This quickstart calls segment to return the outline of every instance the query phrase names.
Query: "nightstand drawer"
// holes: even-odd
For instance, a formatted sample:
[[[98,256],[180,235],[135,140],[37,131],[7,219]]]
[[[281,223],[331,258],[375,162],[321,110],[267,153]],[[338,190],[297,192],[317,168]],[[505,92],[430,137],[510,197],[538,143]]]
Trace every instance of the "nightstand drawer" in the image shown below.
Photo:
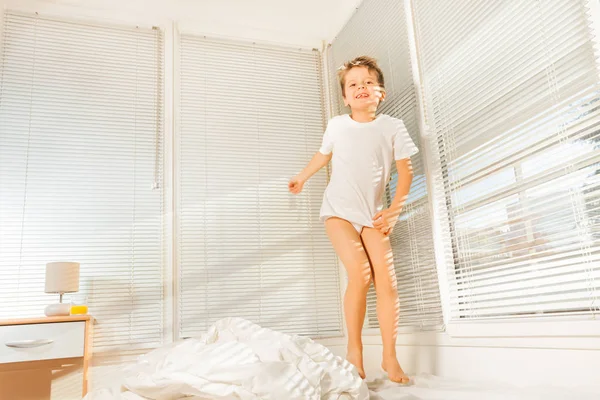
[[[84,353],[85,327],[85,321],[72,322],[44,323],[0,326],[0,363],[6,363],[66,358],[83,357]]]

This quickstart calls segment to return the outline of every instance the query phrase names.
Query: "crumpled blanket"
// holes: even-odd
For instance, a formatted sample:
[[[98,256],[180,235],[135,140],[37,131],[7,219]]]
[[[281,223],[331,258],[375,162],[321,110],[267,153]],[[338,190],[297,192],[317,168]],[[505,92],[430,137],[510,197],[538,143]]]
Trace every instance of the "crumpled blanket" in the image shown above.
[[[334,355],[325,347],[305,337],[293,336],[261,327],[241,318],[226,318],[217,322],[205,333],[198,338],[185,339],[152,351],[140,357],[136,363],[125,368],[121,392],[102,389],[90,392],[83,400],[137,400],[154,399],[158,400],[193,399],[264,400],[269,399],[284,400],[365,400],[369,398],[368,389],[352,364]]]

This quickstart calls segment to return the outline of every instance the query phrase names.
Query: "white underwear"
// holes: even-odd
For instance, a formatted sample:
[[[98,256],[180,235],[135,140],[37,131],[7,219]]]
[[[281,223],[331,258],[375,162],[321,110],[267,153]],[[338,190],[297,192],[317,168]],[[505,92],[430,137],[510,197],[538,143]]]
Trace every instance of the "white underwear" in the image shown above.
[[[325,216],[321,218],[323,219],[321,220],[325,221],[330,218],[338,218],[343,220],[351,224],[354,228],[359,234],[360,235],[365,226],[360,224],[351,222],[344,219],[340,217],[334,216]]]

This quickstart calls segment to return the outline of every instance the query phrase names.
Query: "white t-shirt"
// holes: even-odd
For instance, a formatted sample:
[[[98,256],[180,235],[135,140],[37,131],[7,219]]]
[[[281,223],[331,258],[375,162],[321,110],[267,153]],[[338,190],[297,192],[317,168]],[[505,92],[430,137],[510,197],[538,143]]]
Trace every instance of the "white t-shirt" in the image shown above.
[[[365,123],[357,122],[347,114],[334,117],[329,122],[323,137],[322,145],[319,151],[326,156],[333,151],[331,179],[324,194],[320,215],[322,222],[331,217],[339,217],[356,225],[372,227],[374,215],[383,209],[383,195],[391,173],[393,161],[408,158],[418,152],[406,129],[402,120],[383,114],[377,116],[375,120]]]

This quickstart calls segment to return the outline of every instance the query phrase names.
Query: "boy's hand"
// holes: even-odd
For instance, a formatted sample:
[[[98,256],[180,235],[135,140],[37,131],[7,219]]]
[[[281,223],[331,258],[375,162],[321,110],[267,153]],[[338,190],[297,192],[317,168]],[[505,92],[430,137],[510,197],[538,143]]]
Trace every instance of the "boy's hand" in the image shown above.
[[[294,194],[297,194],[301,192],[303,188],[303,186],[305,182],[301,179],[297,177],[294,177],[289,181],[288,186],[289,191]]]
[[[373,219],[373,226],[381,232],[386,236],[388,236],[391,234],[396,223],[399,215],[398,213],[394,213],[389,209],[384,209],[376,214]]]

